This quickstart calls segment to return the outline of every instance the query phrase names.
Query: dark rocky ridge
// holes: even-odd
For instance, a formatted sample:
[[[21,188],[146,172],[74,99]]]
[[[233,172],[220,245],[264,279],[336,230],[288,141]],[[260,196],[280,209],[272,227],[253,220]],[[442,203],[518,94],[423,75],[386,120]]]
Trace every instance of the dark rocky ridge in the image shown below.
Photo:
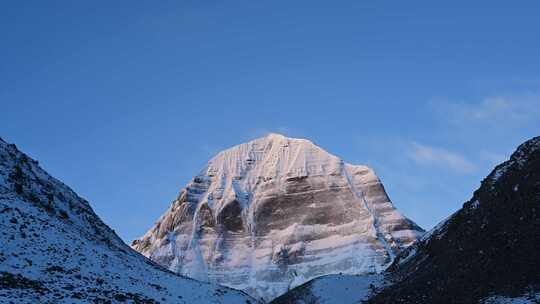
[[[476,303],[490,296],[499,295],[515,297],[525,294],[533,295],[540,292],[540,137],[536,137],[519,146],[508,161],[496,167],[488,177],[483,180],[480,187],[463,207],[415,245],[410,247],[400,255],[387,271],[387,278],[392,284],[370,299],[367,303]]]

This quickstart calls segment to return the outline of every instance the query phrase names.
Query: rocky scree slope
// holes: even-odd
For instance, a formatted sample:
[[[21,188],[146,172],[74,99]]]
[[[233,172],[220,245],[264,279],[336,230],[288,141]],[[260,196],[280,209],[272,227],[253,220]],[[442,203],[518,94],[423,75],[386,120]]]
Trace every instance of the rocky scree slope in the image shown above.
[[[98,218],[87,202],[62,183],[49,175],[33,160],[0,138],[0,303],[209,303],[255,303],[253,299],[241,292],[224,287],[200,282],[174,274],[142,256],[123,243],[117,235]]]
[[[143,237],[133,242],[132,247],[154,261],[175,272],[195,278],[215,282],[243,290],[256,297],[270,300],[292,288],[318,276],[340,273],[360,274],[380,272],[393,261],[394,256],[418,239],[424,231],[396,210],[387,195],[381,182],[370,167],[348,164],[305,139],[288,138],[278,134],[269,135],[225,150],[209,161],[207,166],[184,188],[157,222]]]

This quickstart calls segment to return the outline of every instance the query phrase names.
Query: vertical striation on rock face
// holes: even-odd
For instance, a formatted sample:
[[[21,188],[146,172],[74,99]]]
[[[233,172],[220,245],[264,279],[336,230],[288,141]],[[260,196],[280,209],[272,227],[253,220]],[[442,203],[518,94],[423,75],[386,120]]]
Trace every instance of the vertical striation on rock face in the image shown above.
[[[335,273],[359,274],[380,272],[393,261],[394,255],[418,239],[423,230],[395,209],[374,171],[368,167],[348,164],[307,140],[290,138],[277,134],[270,135],[225,150],[209,161],[207,166],[181,191],[178,197],[150,230],[141,238],[133,242],[132,247],[151,259],[173,271],[198,279],[211,281],[243,290],[254,296],[269,300],[315,277]]]

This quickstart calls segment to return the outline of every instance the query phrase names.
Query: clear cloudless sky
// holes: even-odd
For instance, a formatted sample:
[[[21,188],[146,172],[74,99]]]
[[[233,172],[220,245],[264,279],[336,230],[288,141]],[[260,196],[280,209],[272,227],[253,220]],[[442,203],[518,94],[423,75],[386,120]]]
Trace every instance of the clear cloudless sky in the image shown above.
[[[90,201],[97,214],[128,242],[144,233],[166,209],[182,187],[220,150],[271,132],[307,138],[350,163],[371,165],[381,178],[393,202],[403,213],[428,229],[462,206],[493,166],[508,157],[518,144],[540,132],[540,1],[309,1],[2,1],[0,7],[0,135],[37,160],[47,170]]]

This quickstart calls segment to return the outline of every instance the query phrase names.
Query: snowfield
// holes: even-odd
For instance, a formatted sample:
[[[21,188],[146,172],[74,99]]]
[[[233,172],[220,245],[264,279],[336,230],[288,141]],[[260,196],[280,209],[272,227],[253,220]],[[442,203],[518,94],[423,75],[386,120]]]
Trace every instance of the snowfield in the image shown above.
[[[324,304],[331,304],[335,303],[346,304],[356,304],[369,298],[372,293],[383,284],[384,280],[382,275],[330,275],[314,279],[296,288],[271,302],[271,304],[289,304],[293,303],[300,304],[309,304],[313,303]]]

